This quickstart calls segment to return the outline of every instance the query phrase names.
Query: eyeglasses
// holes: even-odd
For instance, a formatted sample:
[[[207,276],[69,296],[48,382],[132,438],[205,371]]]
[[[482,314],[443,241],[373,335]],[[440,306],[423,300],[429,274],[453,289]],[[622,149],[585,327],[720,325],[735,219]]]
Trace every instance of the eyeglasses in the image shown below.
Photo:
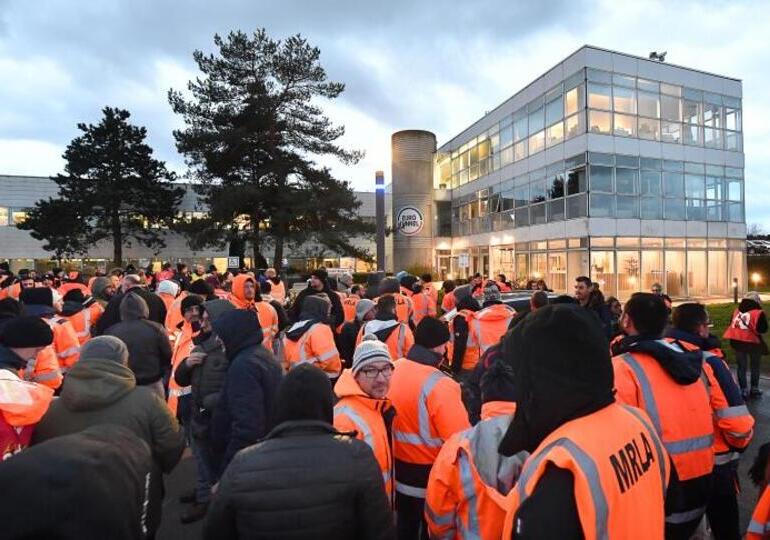
[[[391,377],[393,373],[394,369],[392,365],[388,365],[381,368],[369,367],[361,369],[360,372],[363,376],[369,379],[374,380],[381,374],[387,379]]]

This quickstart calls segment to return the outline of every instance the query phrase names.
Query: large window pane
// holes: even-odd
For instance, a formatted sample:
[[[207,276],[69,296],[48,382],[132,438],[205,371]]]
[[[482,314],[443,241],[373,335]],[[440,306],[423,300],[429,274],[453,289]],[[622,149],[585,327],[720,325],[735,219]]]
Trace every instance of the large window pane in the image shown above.
[[[580,134],[585,131],[584,114],[586,113],[582,112],[573,115],[569,117],[565,120],[565,138],[570,138]]]
[[[720,105],[708,102],[704,102],[703,109],[703,122],[705,126],[716,128],[722,128],[721,113],[721,109]]]
[[[742,201],[742,180],[729,179],[727,183],[727,190],[726,194],[728,200],[733,201]]]
[[[545,179],[539,179],[530,183],[530,203],[536,203],[541,202],[546,200],[546,192]]]
[[[661,195],[661,173],[656,171],[650,171],[642,170],[640,177],[640,193],[643,195]]]
[[[567,194],[571,195],[585,192],[587,188],[586,181],[586,176],[585,169],[570,170],[567,175]]]
[[[587,216],[587,205],[586,194],[584,193],[579,195],[568,197],[566,201],[567,219],[571,219],[583,217]]]
[[[545,113],[546,117],[545,121],[546,125],[550,125],[557,121],[563,118],[563,108],[562,96],[559,97],[547,103]]]
[[[572,89],[567,92],[565,98],[565,117],[573,114],[584,107],[584,85],[580,85]]]
[[[722,148],[722,131],[718,129],[713,129],[708,127],[704,129],[704,146],[711,148]]]
[[[639,199],[635,196],[624,196],[618,195],[616,198],[616,218],[639,218]]]
[[[528,136],[527,117],[526,115],[515,120],[513,124],[513,141],[519,141],[524,139]]]
[[[590,254],[591,280],[597,283],[605,296],[616,296],[615,284],[614,251],[594,251],[592,250]]]
[[[640,215],[642,219],[662,219],[662,200],[657,197],[642,197],[640,201],[641,208],[640,209]]]
[[[665,251],[665,258],[666,280],[665,286],[667,294],[673,297],[681,297],[685,296],[685,251]]]
[[[660,123],[658,120],[639,117],[638,122],[638,135],[640,139],[659,140],[660,136]]]
[[[549,183],[547,187],[547,194],[549,199],[553,199],[562,198],[564,195],[565,182],[563,174],[557,174],[549,178]]]
[[[665,219],[676,220],[685,220],[685,208],[684,199],[664,199],[664,213]]]
[[[724,107],[725,124],[725,128],[729,130],[737,131],[741,131],[741,119],[740,117],[741,113],[740,109],[729,107]]]
[[[512,129],[510,125],[501,128],[499,133],[500,137],[500,146],[503,148],[508,146],[512,143],[513,139],[513,134]]]
[[[588,119],[589,132],[594,133],[598,133],[609,134],[611,131],[611,113],[590,110],[589,113],[589,121]]]
[[[612,87],[598,84],[590,83],[588,85],[588,107],[593,108],[608,110],[611,110],[611,88]]]
[[[524,185],[515,187],[513,191],[514,201],[515,207],[518,208],[526,206],[529,202],[529,183]]]
[[[687,220],[705,221],[705,201],[698,199],[687,199]]]
[[[530,221],[532,225],[538,224],[542,224],[546,223],[546,204],[538,204],[530,207]]]
[[[740,133],[728,131],[724,131],[725,141],[724,148],[727,150],[738,151],[742,150],[742,139]]]
[[[541,130],[533,135],[529,138],[529,151],[530,155],[534,154],[544,149],[545,143],[545,131]]]
[[[706,201],[706,221],[722,221],[722,203],[719,201]]]
[[[743,222],[744,220],[743,204],[736,202],[729,202],[725,203],[727,210],[727,220],[731,222]]]
[[[613,167],[596,166],[592,165],[590,167],[590,188],[592,191],[596,191],[613,192]]]
[[[527,140],[518,142],[514,146],[514,158],[516,162],[527,157]]]
[[[681,101],[679,98],[665,95],[661,95],[660,100],[661,118],[665,120],[676,121],[681,121]]]
[[[544,128],[544,115],[543,108],[541,107],[530,113],[528,118],[529,124],[529,134],[532,134]]]
[[[683,119],[685,123],[694,124],[702,124],[702,103],[698,101],[694,101],[685,99],[683,102]]]
[[[683,132],[683,143],[689,145],[700,146],[702,143],[702,139],[701,134],[703,128],[693,125],[685,125]]]
[[[645,292],[650,291],[654,283],[664,284],[665,278],[663,270],[663,252],[655,250],[641,251],[641,273],[642,279],[641,290]]]
[[[559,122],[547,128],[546,133],[546,145],[550,147],[561,142],[564,137],[564,131],[563,122],[559,120]]]
[[[634,169],[616,168],[615,172],[616,184],[616,189],[617,193],[628,194],[633,194],[637,193],[637,188],[636,188],[638,172]]]
[[[685,175],[685,193],[687,197],[696,198],[705,198],[705,192],[704,177],[695,175],[689,175]]]
[[[688,282],[688,296],[705,296],[708,294],[707,281],[707,273],[703,270],[707,268],[706,255],[706,251],[694,251],[690,250],[687,254]]]
[[[683,174],[678,173],[663,172],[663,193],[667,196],[683,196],[684,194]]]
[[[664,121],[661,125],[661,133],[660,140],[664,142],[680,143],[682,138],[682,129],[681,124],[677,123],[670,122]]]
[[[634,116],[622,114],[614,114],[614,135],[634,137],[636,133],[636,117]]]
[[[634,114],[636,112],[635,95],[635,90],[628,88],[615,86],[613,89],[613,94],[614,110],[618,112]]]
[[[618,283],[618,296],[624,299],[628,298],[634,293],[640,291],[640,281],[639,277],[640,271],[639,251],[617,251]]]
[[[713,200],[718,200],[722,199],[722,192],[723,178],[716,176],[706,176],[706,198]]]
[[[565,218],[565,203],[563,199],[559,199],[554,201],[550,201],[548,204],[548,222],[563,221]]]
[[[641,116],[656,118],[660,117],[659,108],[658,94],[639,91],[638,94],[638,114]]]
[[[724,295],[729,290],[727,271],[727,252],[714,250],[708,251],[708,286],[710,295]]]
[[[589,215],[592,217],[614,217],[615,214],[614,209],[615,197],[611,195],[606,195],[594,193],[591,193],[590,198],[590,208]]]
[[[529,208],[525,207],[520,209],[515,210],[514,215],[515,226],[520,227],[529,226]]]
[[[728,254],[728,282],[731,288],[733,281],[737,282],[739,286],[739,290],[748,290],[748,286],[745,277],[745,271],[746,265],[745,260],[746,256],[745,251],[734,251],[732,250],[727,252]]]

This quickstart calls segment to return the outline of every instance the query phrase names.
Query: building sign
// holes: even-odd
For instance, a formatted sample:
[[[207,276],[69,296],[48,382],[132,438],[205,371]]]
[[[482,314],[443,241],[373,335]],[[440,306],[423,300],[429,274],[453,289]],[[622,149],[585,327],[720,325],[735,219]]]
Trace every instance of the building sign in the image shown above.
[[[413,236],[419,233],[423,229],[424,221],[422,213],[416,208],[412,206],[405,206],[400,209],[396,218],[396,224],[397,228],[402,235],[409,236]]]
[[[236,269],[240,268],[240,257],[236,256],[231,256],[227,258],[228,262],[228,268],[231,268]]]
[[[461,268],[469,268],[470,266],[470,259],[469,254],[465,253],[463,253],[458,255],[458,267]]]

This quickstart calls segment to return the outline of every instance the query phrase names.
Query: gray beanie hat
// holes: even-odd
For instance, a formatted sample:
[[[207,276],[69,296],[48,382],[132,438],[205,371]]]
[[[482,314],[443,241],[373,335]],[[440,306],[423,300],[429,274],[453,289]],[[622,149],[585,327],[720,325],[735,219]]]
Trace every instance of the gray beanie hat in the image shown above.
[[[366,334],[363,338],[361,342],[356,348],[353,355],[352,370],[354,376],[363,368],[371,363],[385,361],[393,365],[393,362],[386,344],[378,340],[376,336],[372,334]]]
[[[497,301],[501,300],[501,293],[499,289],[496,285],[492,284],[484,288],[483,293],[485,302],[492,301]]]
[[[371,310],[376,306],[375,302],[369,299],[361,299],[356,305],[356,318],[358,321],[362,321],[364,316]]]
[[[86,344],[81,347],[79,362],[87,362],[90,360],[110,360],[123,365],[127,365],[129,353],[126,344],[120,339],[113,336],[99,336],[89,340]]]

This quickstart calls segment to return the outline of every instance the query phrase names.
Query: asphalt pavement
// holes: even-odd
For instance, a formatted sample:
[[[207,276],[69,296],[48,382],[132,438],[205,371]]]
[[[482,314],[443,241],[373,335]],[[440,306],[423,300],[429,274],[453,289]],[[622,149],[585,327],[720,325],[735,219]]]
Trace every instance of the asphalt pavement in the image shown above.
[[[194,540],[202,537],[202,521],[186,525],[181,524],[180,515],[184,512],[186,505],[181,504],[178,499],[182,494],[193,490],[195,479],[195,465],[192,457],[187,450],[182,461],[166,479],[166,495],[163,508],[163,520],[157,535],[157,540]],[[741,491],[739,498],[742,531],[745,531],[758,496],[758,491],[748,478],[748,471],[751,466],[759,448],[764,442],[770,442],[770,379],[762,378],[760,385],[765,394],[762,398],[749,400],[748,406],[756,421],[754,440],[742,456],[739,468]]]

